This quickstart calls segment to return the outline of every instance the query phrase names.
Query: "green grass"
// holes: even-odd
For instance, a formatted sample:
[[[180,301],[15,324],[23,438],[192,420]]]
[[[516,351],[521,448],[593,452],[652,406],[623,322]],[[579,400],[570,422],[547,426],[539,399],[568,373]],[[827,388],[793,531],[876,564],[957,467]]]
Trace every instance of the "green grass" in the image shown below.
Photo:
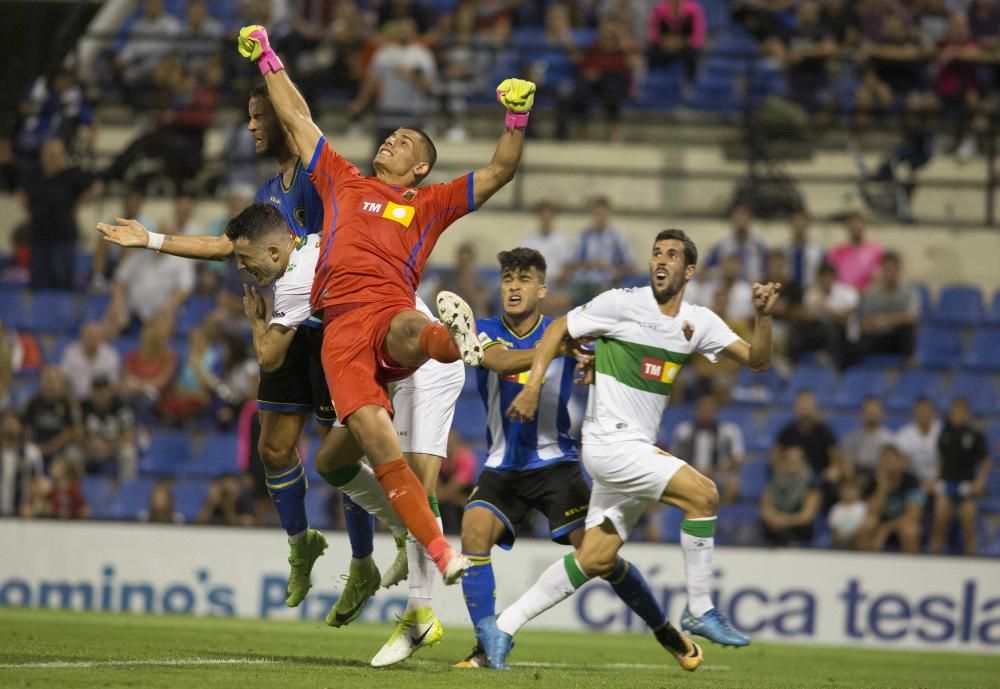
[[[335,630],[313,623],[207,618],[167,617],[0,608],[0,687],[66,687],[263,688],[390,687],[397,689],[444,687],[517,689],[523,687],[655,688],[776,689],[808,687],[864,689],[983,689],[1000,686],[1000,659],[988,656],[756,644],[737,651],[705,644],[707,663],[693,675],[683,672],[647,637],[632,635],[579,634],[525,631],[519,635],[511,672],[452,670],[449,663],[464,656],[471,646],[471,629],[452,628],[442,643],[391,669],[373,670],[367,662],[392,631],[387,625],[361,625]],[[195,659],[232,662],[224,665],[188,664]],[[66,667],[45,667],[38,664],[62,662]]]

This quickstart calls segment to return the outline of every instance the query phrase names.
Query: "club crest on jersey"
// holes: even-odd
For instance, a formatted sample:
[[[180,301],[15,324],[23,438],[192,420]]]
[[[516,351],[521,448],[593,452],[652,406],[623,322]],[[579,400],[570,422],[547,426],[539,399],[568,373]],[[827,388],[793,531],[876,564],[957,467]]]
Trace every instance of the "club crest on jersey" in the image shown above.
[[[293,217],[300,227],[305,227],[306,223],[306,215],[305,208],[300,206],[295,208],[293,212]]]
[[[688,321],[684,321],[682,328],[682,332],[686,340],[690,342],[693,336],[694,332],[694,326]]]
[[[397,204],[390,201],[380,202],[364,201],[362,204],[362,210],[366,212],[378,215],[382,217],[393,221],[401,225],[405,228],[408,228],[415,214],[415,207]]]
[[[401,194],[404,199],[408,201],[412,202],[419,190],[413,189],[408,189]]]
[[[643,379],[652,380],[670,384],[674,382],[678,374],[681,369],[681,365],[670,362],[663,361],[648,357],[642,358],[640,375]]]

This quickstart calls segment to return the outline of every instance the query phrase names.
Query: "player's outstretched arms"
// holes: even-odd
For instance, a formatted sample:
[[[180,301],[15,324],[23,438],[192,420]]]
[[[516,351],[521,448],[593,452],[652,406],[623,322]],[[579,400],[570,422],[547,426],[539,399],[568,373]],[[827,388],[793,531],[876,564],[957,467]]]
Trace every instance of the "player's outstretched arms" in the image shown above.
[[[535,350],[509,349],[498,343],[485,349],[483,361],[481,366],[502,376],[517,374],[531,369],[535,354]],[[556,357],[573,356],[575,352],[574,341],[563,339]]]
[[[504,80],[496,89],[497,99],[507,110],[504,133],[500,137],[492,160],[486,167],[475,171],[473,181],[475,206],[479,207],[512,179],[519,165],[524,145],[524,133],[534,98],[536,86],[533,82],[514,78]]]
[[[565,346],[564,341],[568,333],[568,324],[566,316],[562,316],[550,324],[535,349],[528,381],[507,410],[507,416],[513,420],[530,421],[535,415],[545,373],[553,360],[558,356]]]
[[[252,338],[254,347],[261,370],[267,372],[275,371],[281,367],[295,334],[295,330],[281,325],[269,326],[267,319],[267,308],[264,300],[257,290],[244,284],[244,292],[243,301],[244,311],[251,323]]]
[[[195,259],[223,261],[228,260],[234,252],[232,242],[225,236],[196,235],[186,236],[167,235],[151,232],[135,219],[116,218],[116,226],[98,222],[96,229],[105,240],[128,248],[145,248],[172,255]]]
[[[238,40],[238,49],[241,55],[257,65],[266,82],[271,102],[282,124],[292,137],[304,165],[309,165],[318,142],[323,135],[318,126],[313,122],[308,105],[285,71],[284,65],[270,46],[266,29],[258,24],[242,27]]]
[[[768,283],[764,284],[753,283],[753,303],[756,315],[750,343],[740,338],[724,349],[722,353],[727,357],[756,372],[764,371],[770,368],[772,353],[772,313],[780,292],[781,283]]]

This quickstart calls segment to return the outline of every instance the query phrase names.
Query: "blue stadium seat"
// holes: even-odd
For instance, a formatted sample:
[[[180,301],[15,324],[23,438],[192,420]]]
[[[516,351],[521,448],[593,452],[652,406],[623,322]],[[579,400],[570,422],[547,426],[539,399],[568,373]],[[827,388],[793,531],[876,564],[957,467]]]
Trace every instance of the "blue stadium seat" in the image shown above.
[[[45,358],[46,363],[57,364],[61,361],[66,350],[76,339],[71,336],[61,336],[53,342],[48,354]]]
[[[1000,371],[1000,329],[979,329],[974,333],[969,347],[966,351],[962,361],[964,367],[977,370]]]
[[[1000,421],[994,421],[987,425],[984,432],[985,432],[991,455],[996,456],[1000,455]],[[1000,465],[996,468],[1000,471]]]
[[[996,514],[1000,514],[1000,467],[994,467],[987,478],[987,483],[986,494],[980,504],[981,510],[986,513]]]
[[[30,304],[27,290],[4,290],[0,295],[0,320],[7,329],[19,329],[23,328],[30,312]]]
[[[52,333],[71,333],[75,331],[78,323],[76,296],[73,292],[55,291],[36,291],[32,297],[30,309],[24,328],[33,332]]]
[[[936,309],[933,314],[934,323],[962,326],[976,326],[983,320],[983,295],[977,287],[968,285],[950,285],[942,288]]]
[[[330,520],[327,508],[328,502],[332,493],[332,489],[321,485],[306,492],[306,510],[310,528],[318,529],[326,529],[330,527]]]
[[[222,474],[238,472],[236,461],[238,438],[235,434],[214,434],[206,438],[196,458],[187,463],[179,469],[182,474],[188,476],[195,476],[214,477]]]
[[[883,399],[888,388],[888,380],[885,371],[855,368],[847,371],[843,377],[839,387],[832,397],[832,403],[835,407],[844,408],[858,408],[865,398],[875,396]]]
[[[487,420],[484,406],[477,393],[464,393],[460,395],[456,408],[453,424],[453,428],[465,439],[471,439],[484,436],[487,428]]]
[[[694,409],[692,405],[681,404],[677,405],[669,405],[661,421],[658,436],[658,441],[660,445],[669,449],[675,431],[678,425],[684,421],[689,421],[694,419]]]
[[[91,294],[86,297],[81,309],[81,322],[96,321],[101,321],[104,317],[111,300],[110,295],[104,294]]]
[[[780,398],[786,403],[793,402],[797,394],[804,390],[809,390],[815,393],[820,404],[824,405],[828,403],[836,386],[837,379],[835,373],[832,369],[818,366],[800,366],[795,369]]]
[[[769,464],[765,462],[746,462],[741,468],[741,477],[740,496],[742,500],[756,502],[761,499],[767,486],[770,469]]]
[[[923,317],[928,317],[932,313],[933,307],[930,287],[925,282],[914,282],[914,286],[917,290],[919,296],[920,306],[920,315]]]
[[[140,471],[145,474],[166,475],[174,475],[182,465],[188,462],[192,454],[190,441],[186,433],[179,431],[160,430],[153,434],[150,447],[140,461]]]
[[[733,403],[757,405],[769,405],[778,397],[784,384],[783,378],[772,368],[764,372],[756,373],[748,369],[741,368],[736,381],[731,392]]]
[[[948,404],[956,397],[961,396],[969,399],[973,413],[978,416],[990,416],[998,412],[997,391],[993,380],[976,373],[961,372],[953,376],[946,395]]]
[[[196,327],[202,323],[205,319],[216,307],[216,299],[209,297],[192,297],[186,301],[181,308],[177,323],[177,334],[181,336],[186,336]]]
[[[955,328],[926,327],[918,330],[915,357],[919,367],[937,369],[954,367],[958,363],[962,346],[960,333]]]
[[[1000,287],[994,293],[989,311],[985,315],[985,320],[989,325],[1000,326]]]
[[[894,388],[887,398],[887,406],[890,411],[907,412],[911,410],[915,402],[920,398],[924,397],[933,399],[943,387],[939,375],[928,371],[918,370],[910,370],[902,373],[898,379]]]
[[[668,505],[668,507],[660,511],[657,516],[659,517],[663,542],[674,543],[678,543],[680,539],[680,525],[683,518],[683,511]]]
[[[208,482],[200,480],[181,480],[174,485],[173,492],[175,511],[182,514],[186,522],[194,522],[207,497],[208,491]]]
[[[735,83],[733,79],[710,75],[706,75],[696,81],[689,105],[696,110],[732,115],[740,111],[740,103],[735,92]]]
[[[739,428],[744,437],[744,442],[747,443],[756,433],[756,424],[752,410],[731,407],[722,409],[718,413],[718,417],[721,422],[727,422],[736,424]]]
[[[716,34],[730,26],[730,11],[728,5],[728,0],[702,0],[701,3],[704,8],[708,30],[710,34]]]
[[[148,508],[150,497],[154,483],[152,479],[140,478],[130,481],[123,482],[119,489],[117,505],[114,516],[119,519],[134,520],[138,518],[140,513]]]
[[[783,428],[793,421],[794,417],[791,414],[778,412],[772,412],[767,418],[763,432],[756,435],[749,439],[747,445],[749,450],[760,452],[769,452],[775,444],[777,436]]]
[[[892,354],[866,354],[857,365],[858,368],[867,369],[874,369],[885,370],[901,368],[905,362],[904,356]]]
[[[115,517],[115,509],[116,493],[112,480],[104,477],[94,476],[85,476],[80,483],[86,500],[91,509],[94,519],[109,519]]]
[[[634,101],[634,105],[639,108],[655,110],[670,110],[680,105],[683,88],[683,77],[680,64],[670,68],[656,70],[648,73],[644,82],[642,91]],[[642,284],[647,284],[648,276],[642,275]]]
[[[123,362],[126,356],[131,352],[138,349],[140,344],[140,339],[136,336],[124,336],[111,341],[109,343],[119,354]]]
[[[715,539],[717,544],[724,545],[757,545],[760,541],[760,517],[758,504],[739,504],[726,506],[720,509],[717,521]]]

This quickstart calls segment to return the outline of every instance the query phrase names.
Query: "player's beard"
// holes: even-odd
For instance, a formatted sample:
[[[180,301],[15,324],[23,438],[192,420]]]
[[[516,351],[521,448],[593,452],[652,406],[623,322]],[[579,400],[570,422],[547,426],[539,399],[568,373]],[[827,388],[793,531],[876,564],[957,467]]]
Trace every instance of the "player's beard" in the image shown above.
[[[659,291],[655,285],[651,284],[654,296],[658,304],[664,304],[668,302],[678,294],[682,292],[686,283],[683,273],[676,273],[670,280],[666,286]]]

